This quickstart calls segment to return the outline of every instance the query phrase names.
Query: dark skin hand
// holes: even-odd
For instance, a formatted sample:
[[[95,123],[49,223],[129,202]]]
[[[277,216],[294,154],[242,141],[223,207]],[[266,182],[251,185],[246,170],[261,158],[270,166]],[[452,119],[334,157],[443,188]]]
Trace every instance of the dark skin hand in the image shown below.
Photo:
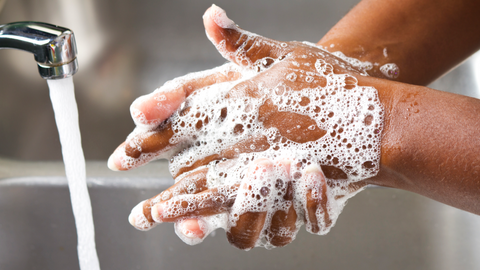
[[[214,161],[230,160],[235,161],[239,154],[244,153],[265,151],[271,147],[265,136],[253,136],[230,145],[226,145],[222,150],[183,167],[173,173],[177,183],[166,191],[143,204],[143,218],[133,218],[132,223],[143,229],[148,229],[158,222],[174,222],[193,216],[197,217],[214,215],[235,208],[235,203],[242,203],[239,199],[232,199],[229,195],[249,188],[249,181],[254,181],[256,171],[265,170],[267,174],[272,173],[273,167],[286,171],[277,192],[284,192],[281,203],[292,205],[285,210],[279,210],[271,214],[270,224],[265,225],[269,209],[259,212],[251,212],[241,213],[235,225],[228,228],[227,235],[230,242],[241,249],[249,249],[255,246],[262,229],[246,230],[244,228],[261,228],[266,227],[268,240],[273,246],[284,246],[293,240],[298,229],[296,224],[299,213],[312,233],[326,233],[334,223],[327,208],[327,185],[336,185],[332,182],[327,183],[326,178],[341,181],[346,179],[345,173],[334,166],[312,164],[303,168],[301,181],[294,182],[293,172],[290,172],[292,157],[286,157],[275,160],[257,160],[251,164],[245,179],[238,184],[220,189],[206,187],[208,169],[206,165]],[[259,67],[251,64],[266,58],[280,61],[274,64],[267,61],[267,69],[259,73],[250,80],[238,83],[227,94],[226,99],[261,98],[261,92],[256,89],[259,85],[274,89],[276,82],[270,79],[286,72],[299,71],[298,64],[306,67],[301,71],[317,73],[315,64],[318,57],[329,63],[329,73],[354,74],[345,81],[356,84],[355,76],[362,76],[356,69],[338,58],[318,48],[298,42],[284,43],[257,36],[250,38],[251,34],[237,28],[224,29],[220,27],[206,14],[205,21],[208,33],[215,45],[226,39],[227,43],[225,55],[231,52],[245,54],[247,60],[239,61],[235,58],[229,58],[232,62],[255,70]],[[259,108],[258,116],[265,129],[275,127],[278,131],[278,140],[286,139],[300,144],[312,141],[316,141],[326,135],[326,131],[317,126],[316,121],[305,115],[280,110],[271,100],[267,99]],[[171,122],[167,121],[151,131],[133,136],[115,152],[119,154],[115,166],[119,169],[131,169],[123,165],[122,158],[131,158],[141,160],[142,154],[154,153],[147,158],[153,158],[179,146],[169,143],[174,133]],[[242,77],[231,70],[224,75],[207,75],[205,80],[196,79],[188,81],[182,85],[187,85],[169,92],[170,97],[176,96],[176,91],[187,94],[203,90],[207,85]],[[324,87],[327,82],[325,77],[313,74],[314,80],[309,83],[300,78],[295,81],[284,80],[285,91],[296,91],[302,88]],[[365,186],[367,182],[359,181],[346,186],[346,193],[353,193]],[[312,182],[302,199],[295,196],[302,183]],[[161,95],[157,93],[151,98],[142,99],[143,103],[132,106],[150,106],[150,101]],[[190,228],[190,233],[203,239],[203,233]],[[293,200],[303,202],[301,209],[294,209]],[[195,211],[178,211],[178,208],[188,207]],[[315,54],[315,58],[303,58],[307,54]],[[149,124],[151,119],[137,119],[136,122],[145,121]],[[194,191],[186,189],[193,183],[195,187]],[[187,106],[180,114],[190,111]],[[299,104],[308,103],[308,100],[302,100]],[[236,126],[234,132],[242,132]],[[193,200],[194,208],[189,204]],[[285,234],[286,227],[290,233]],[[184,91],[186,87],[192,91]],[[149,161],[145,159],[137,163]],[[201,125],[207,125],[205,120]],[[191,196],[180,196],[187,194]]]
[[[291,64],[295,62],[314,64],[315,59],[306,59],[298,57],[308,52],[316,53],[332,66],[334,74],[347,74],[358,81],[358,85],[373,86],[378,90],[379,98],[384,108],[384,126],[382,134],[380,171],[377,176],[348,185],[348,192],[353,193],[368,184],[373,184],[409,190],[480,215],[478,199],[480,164],[476,153],[480,146],[478,139],[480,127],[475,117],[480,111],[480,104],[478,100],[433,90],[423,87],[397,83],[372,77],[364,77],[353,67],[315,47],[293,42],[283,43],[259,37],[245,40],[239,28],[216,24],[210,8],[204,19],[207,32],[215,46],[225,39],[226,49],[222,54],[237,65],[256,68],[252,63],[270,58],[280,60],[263,71],[249,81],[241,82],[231,89],[227,98],[256,97],[258,84],[283,81],[293,89],[303,89],[302,81],[288,82],[283,74],[284,69],[298,69]],[[295,222],[298,214],[304,215],[310,232],[317,233],[328,229],[332,224],[326,206],[328,202],[327,196],[313,196],[308,192],[305,198],[297,198],[287,195],[295,189],[289,170],[289,159],[277,160],[259,160],[252,163],[246,178],[239,184],[220,190],[216,188],[209,189],[206,184],[208,169],[205,165],[215,160],[234,162],[238,153],[231,150],[237,148],[244,152],[252,151],[246,146],[254,144],[256,151],[266,150],[269,146],[264,138],[255,137],[225,148],[215,155],[209,156],[179,170],[174,174],[177,183],[166,191],[142,204],[141,214],[145,219],[139,227],[135,216],[131,216],[131,222],[142,229],[149,229],[158,222],[177,222],[194,238],[205,238],[205,234],[198,224],[202,217],[230,211],[238,199],[231,195],[245,188],[259,170],[271,171],[273,167],[283,167],[286,171],[284,181],[286,185],[284,201],[300,200],[304,202],[300,214],[292,207],[287,211],[278,211],[272,214],[270,224],[265,225],[266,212],[247,212],[241,216],[234,227],[229,228],[227,235],[230,243],[245,250],[254,247],[263,227],[268,232],[270,245],[283,246],[293,240],[294,233],[282,238],[278,232],[280,228],[288,228],[292,233],[296,231]],[[132,106],[143,112],[143,118],[136,119],[137,124],[163,123],[174,110],[191,94],[202,89],[206,86],[225,81],[235,81],[243,76],[229,67],[228,71],[214,72],[205,77],[182,81],[180,86],[169,92],[171,107],[163,110],[152,110],[153,98],[144,99]],[[266,102],[258,112],[265,126],[276,127],[282,136],[292,139],[311,141],[326,135],[318,126],[314,131],[308,129],[315,121],[299,114],[280,112],[273,104]],[[137,134],[116,151],[124,151],[128,157],[137,158],[142,154],[151,153],[150,160],[178,147],[169,143],[173,133],[171,126],[167,121],[146,134]],[[342,181],[342,171],[330,166],[309,166],[303,173],[303,182],[313,178],[318,192],[326,195],[328,185],[333,185],[324,178]],[[185,196],[193,197],[197,205],[194,211],[184,211],[180,214],[166,215],[169,209],[185,205]],[[117,169],[122,170],[134,168],[125,166],[120,155],[114,154],[110,162]],[[247,62],[238,61],[228,53],[240,51],[246,56]],[[319,77],[314,83],[321,87],[325,82]],[[193,181],[196,185],[194,190],[187,188]],[[397,78],[408,81],[409,75]],[[325,221],[319,224],[317,217]],[[300,129],[292,128],[300,124]]]
[[[425,0],[421,1],[411,0],[398,1],[390,0],[363,0],[356,6],[329,31],[318,43],[330,51],[341,51],[346,55],[360,60],[380,64],[372,69],[369,74],[376,77],[385,78],[378,68],[387,63],[395,63],[400,69],[400,75],[394,80],[402,82],[419,85],[427,85],[459,64],[480,48],[480,35],[478,35],[480,2],[467,0]]]

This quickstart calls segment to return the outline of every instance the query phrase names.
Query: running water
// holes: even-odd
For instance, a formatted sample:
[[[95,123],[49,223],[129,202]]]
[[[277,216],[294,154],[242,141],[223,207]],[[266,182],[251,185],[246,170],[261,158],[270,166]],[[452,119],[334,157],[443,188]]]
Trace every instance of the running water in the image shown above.
[[[87,188],[85,162],[83,151],[81,145],[81,140],[78,121],[78,112],[74,94],[73,78],[69,78],[56,80],[46,80],[50,89],[50,95],[62,147],[62,151],[68,183],[77,232],[78,242],[78,253],[80,268],[82,270],[99,270],[100,268],[95,245],[94,227],[90,199]]]

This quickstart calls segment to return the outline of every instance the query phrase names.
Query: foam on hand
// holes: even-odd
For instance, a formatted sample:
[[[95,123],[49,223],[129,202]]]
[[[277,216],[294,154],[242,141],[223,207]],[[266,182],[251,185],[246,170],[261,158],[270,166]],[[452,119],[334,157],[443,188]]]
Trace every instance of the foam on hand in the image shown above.
[[[325,213],[317,213],[320,224],[318,234],[325,234],[332,227],[348,199],[357,193],[349,191],[348,184],[376,175],[379,169],[381,132],[383,127],[383,110],[374,87],[358,86],[356,78],[349,75],[333,73],[333,67],[317,55],[311,54],[307,58],[316,57],[315,72],[304,72],[301,68],[285,70],[285,79],[311,83],[312,88],[292,89],[282,81],[272,88],[259,86],[262,98],[226,98],[227,94],[239,81],[216,84],[196,92],[185,101],[183,112],[177,112],[171,117],[172,127],[175,133],[170,142],[174,144],[181,142],[192,142],[191,146],[171,158],[170,169],[173,175],[177,174],[181,168],[192,165],[199,160],[221,152],[230,146],[239,144],[253,138],[266,138],[268,146],[259,150],[255,144],[248,145],[243,149],[232,149],[236,152],[235,163],[228,166],[219,166],[217,161],[209,164],[208,184],[209,188],[235,185],[246,179],[246,170],[253,161],[263,158],[274,161],[284,158],[292,158],[289,174],[285,176],[285,170],[277,166],[268,174],[257,176],[263,180],[251,182],[251,189],[244,199],[242,204],[235,204],[224,223],[209,223],[209,218],[205,219],[206,227],[211,226],[205,231],[212,231],[218,227],[228,228],[235,225],[236,218],[246,212],[268,212],[266,225],[268,224],[276,210],[287,210],[292,203],[281,199],[285,194],[285,188],[275,184],[278,179],[289,181],[302,181],[302,175],[308,166],[314,165],[327,166],[338,168],[346,175],[346,179],[327,179],[328,215],[332,222],[328,225],[323,218]],[[300,143],[281,135],[277,128],[266,128],[260,120],[259,109],[267,100],[275,105],[282,112],[291,112],[308,116],[316,122],[310,129],[319,128],[326,131],[325,135],[317,140]],[[303,223],[304,212],[301,200],[312,187],[307,185],[296,190],[294,206],[298,216],[296,231]],[[167,214],[173,216],[181,213],[176,211],[192,212],[196,204],[192,203],[186,208],[171,208]],[[271,247],[267,234],[261,236],[257,246]],[[242,77],[246,81],[256,74],[246,70]],[[314,86],[322,78],[327,80],[324,87]],[[262,196],[268,188],[275,196]],[[189,195],[181,195],[183,201]],[[223,194],[227,197],[234,194]],[[296,234],[288,231],[284,233]]]
[[[238,80],[214,84],[197,90],[185,99],[180,108],[168,120],[174,133],[169,142],[173,147],[157,153],[144,153],[138,158],[123,157],[124,167],[128,168],[142,164],[156,157],[170,159],[169,167],[172,175],[177,175],[182,169],[214,155],[222,154],[230,158],[208,163],[207,188],[217,189],[218,193],[182,194],[161,193],[155,200],[162,200],[163,216],[174,217],[195,212],[198,203],[217,202],[220,206],[228,200],[235,201],[226,213],[200,218],[200,226],[205,236],[217,228],[224,228],[228,233],[244,213],[265,213],[265,222],[255,246],[274,247],[278,237],[294,239],[301,226],[307,221],[307,231],[318,234],[326,234],[335,223],[347,200],[361,190],[351,191],[350,184],[375,176],[379,170],[381,134],[383,127],[383,111],[376,88],[358,85],[356,77],[346,74],[335,74],[333,66],[324,59],[343,69],[368,76],[367,71],[373,68],[373,64],[347,57],[341,52],[333,53],[336,57],[314,44],[303,42],[296,45],[304,48],[304,55],[287,52],[280,60],[267,57],[253,63],[247,55],[248,49],[266,47],[279,51],[288,47],[288,43],[277,43],[240,29],[228,18],[223,10],[214,7],[209,14],[219,27],[235,29],[240,32],[242,44],[236,51],[228,51],[225,40],[213,42],[222,56],[240,65],[229,64],[216,70],[234,69],[242,75]],[[280,130],[271,124],[267,126],[260,111],[263,105],[269,103],[281,113],[295,114],[314,121],[307,128],[312,131],[325,131],[318,138],[306,140],[301,136],[292,136],[302,129],[302,123],[287,122],[289,130]],[[274,215],[278,211],[288,212],[293,208],[297,214],[295,226],[276,229],[269,228]],[[196,73],[171,82],[158,90],[154,94],[176,88],[189,79],[210,76],[212,71]],[[193,236],[178,222],[174,230],[186,243],[196,244],[204,240]],[[149,122],[146,129],[138,128],[130,137],[130,146],[141,148],[142,136],[148,137]],[[259,83],[252,79],[260,73],[276,66],[276,75],[271,81],[265,80]],[[305,212],[307,196],[326,202],[313,213]],[[239,94],[230,96],[231,90],[242,86],[247,87],[252,86],[256,97]],[[338,173],[323,175],[321,168],[334,168]],[[139,120],[143,115],[131,111]],[[194,185],[186,190],[197,190]],[[312,224],[309,220],[316,220],[318,224]]]
[[[400,70],[398,66],[396,64],[392,63],[388,63],[386,64],[385,64],[380,67],[380,71],[381,71],[383,75],[390,79],[397,79],[400,74]]]
[[[229,77],[229,73],[236,73],[236,66],[230,63],[228,63],[223,65],[206,71],[190,73],[184,76],[178,77],[166,83],[151,93],[137,98],[130,107],[131,116],[135,123],[137,128],[143,130],[150,130],[158,126],[166,119],[175,112],[180,105],[185,99],[189,91],[191,91],[188,86],[185,87],[186,82],[202,79],[208,76],[220,76]],[[150,103],[155,103],[153,104],[149,104],[149,117],[139,108],[144,103]],[[169,102],[164,102],[165,100],[169,100]]]
[[[222,28],[227,29],[235,28],[236,24],[229,18],[227,16],[225,11],[217,6],[213,4],[211,8],[211,13],[209,14],[212,18],[216,25],[217,25]]]

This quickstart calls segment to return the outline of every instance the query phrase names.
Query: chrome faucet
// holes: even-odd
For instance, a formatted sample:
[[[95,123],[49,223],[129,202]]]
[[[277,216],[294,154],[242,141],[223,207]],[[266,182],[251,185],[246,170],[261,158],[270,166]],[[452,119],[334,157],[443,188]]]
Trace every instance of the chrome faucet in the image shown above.
[[[69,29],[41,22],[33,22],[28,21],[24,22],[17,22],[5,24],[0,26],[0,49],[9,48],[19,49],[33,53],[38,66],[39,73],[43,79],[60,79],[74,75],[78,69],[78,63],[76,57],[77,53],[74,33]]]

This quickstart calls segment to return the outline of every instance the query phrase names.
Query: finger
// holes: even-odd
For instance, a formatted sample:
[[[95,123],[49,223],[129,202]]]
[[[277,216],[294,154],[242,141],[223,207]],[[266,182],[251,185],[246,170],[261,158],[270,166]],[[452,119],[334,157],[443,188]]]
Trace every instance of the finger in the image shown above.
[[[134,227],[139,230],[145,231],[149,230],[157,225],[158,224],[152,220],[154,219],[148,218],[144,214],[144,206],[146,205],[147,201],[142,201],[133,208],[128,218],[129,223]]]
[[[212,162],[217,161],[222,159],[222,155],[215,154],[200,159],[194,162],[193,164],[189,165],[183,165],[182,163],[183,166],[177,170],[173,171],[172,174],[175,178],[179,176],[189,172],[196,169],[197,168],[204,166]]]
[[[331,226],[332,224],[327,207],[328,198],[327,197],[327,187],[324,175],[319,167],[315,165],[310,165],[305,170],[302,183],[304,183],[307,187],[305,210],[306,228],[308,232],[316,234],[325,234]]]
[[[277,59],[283,57],[286,53],[288,48],[288,44],[259,36],[241,29],[230,19],[226,15],[225,11],[217,6],[213,5],[205,12],[203,17],[205,29],[208,37],[216,47],[223,57],[241,66],[252,67],[258,60],[262,59],[267,60]]]
[[[367,182],[365,180],[361,180],[361,181],[350,183],[347,187],[348,192],[353,193],[360,191],[362,189],[367,186]]]
[[[368,185],[366,181],[365,180],[361,180],[361,181],[354,182],[349,184],[343,188],[341,189],[346,193],[344,194],[339,194],[333,197],[336,200],[342,199],[345,200],[351,197],[356,194],[362,190]],[[327,181],[327,185],[329,184]]]
[[[290,177],[290,170],[291,160],[285,159],[278,162],[278,166],[280,170],[283,170],[282,179],[277,179],[275,182],[275,187],[274,191],[278,193],[276,195],[281,196],[283,200],[276,205],[276,207],[284,208],[281,210],[277,210],[271,218],[271,225],[267,232],[267,238],[271,244],[277,247],[285,246],[286,245],[293,241],[297,231],[296,227],[297,215],[293,203],[294,195],[293,184]]]
[[[147,163],[152,160],[160,158],[166,155],[171,150],[176,149],[174,145],[170,144],[170,140],[174,134],[171,122],[167,121],[166,123],[152,130],[147,131],[138,128],[130,135],[126,142],[120,145],[114,152],[109,159],[108,164],[109,168],[115,171],[122,170],[129,170],[140,166]],[[174,173],[174,178],[178,175],[209,163],[215,160],[219,160],[225,157],[230,159],[233,154],[238,156],[238,152],[232,152],[231,149],[226,149],[226,153],[220,155],[216,154],[202,158],[187,166],[182,166],[179,171]],[[252,85],[248,84],[246,81],[234,87],[234,89],[249,91],[252,95],[256,92]],[[264,138],[259,141],[257,137],[247,140],[257,142],[259,146],[264,146],[266,139]],[[243,127],[235,131],[237,133],[243,131]],[[258,147],[256,151],[262,151],[263,147]],[[250,148],[251,142],[242,142],[239,144],[248,143]],[[184,141],[189,138],[180,136]],[[224,113],[222,109],[222,115],[227,113],[226,108]],[[247,147],[246,151],[251,152]],[[178,141],[177,144],[182,142]]]
[[[296,225],[297,215],[295,210],[293,204],[288,208],[288,211],[286,212],[282,210],[277,211],[272,217],[271,224],[272,224],[269,230],[270,236],[269,235],[270,242],[273,246],[280,247],[284,246],[292,242],[294,239],[296,231]]]
[[[197,194],[185,194],[174,197],[169,200],[155,204],[151,209],[151,214],[154,221],[159,222],[175,222],[185,218],[205,216],[209,216],[225,212],[228,208],[232,206],[235,199],[235,195],[238,188],[237,184],[232,186],[225,186],[208,189]]]
[[[256,246],[256,244],[263,230],[267,214],[269,203],[269,194],[272,187],[272,177],[273,163],[267,159],[258,159],[250,166],[244,181],[241,183],[237,193],[237,197],[229,215],[229,224],[227,232],[227,239],[231,244],[240,249],[248,250]]]
[[[247,250],[251,249],[255,247],[261,233],[263,229],[267,213],[268,212],[248,212],[239,216],[237,222],[236,226],[230,228],[227,232],[227,238],[230,244],[240,249]]]
[[[174,113],[181,105],[190,94],[199,89],[204,88],[219,83],[236,80],[240,78],[241,74],[233,64],[226,64],[219,67],[205,71],[193,73],[175,79],[166,83],[151,94],[139,97],[133,102],[130,108],[132,117],[136,125],[141,127],[150,129],[159,125]]]
[[[190,165],[185,165],[177,170],[173,171],[172,174],[176,177],[199,167],[204,166],[212,162],[216,161],[225,160],[232,160],[236,158],[243,153],[249,153],[266,151],[270,148],[270,144],[268,143],[268,139],[264,136],[259,136],[253,137],[253,136],[249,138],[236,143],[236,144],[229,146],[222,150],[217,154],[212,155],[201,158],[194,162]],[[241,130],[242,128],[237,129]]]
[[[179,238],[183,240],[186,244],[194,245],[200,243],[207,235],[209,230],[208,225],[202,218],[195,218],[191,219],[186,219],[179,221],[175,223],[175,231]]]
[[[206,168],[201,168],[186,174],[179,178],[175,184],[161,193],[147,200],[141,202],[133,208],[128,218],[131,225],[140,230],[148,230],[152,228],[157,224],[152,217],[151,210],[152,206],[162,201],[168,200],[174,196],[185,194],[195,194],[203,191],[207,189],[206,175],[209,170]]]
[[[170,122],[169,122],[153,131],[145,131],[137,129],[129,135],[126,142],[122,143],[114,152],[110,157],[108,161],[108,166],[111,170],[120,171],[129,170],[141,166],[154,159],[160,158],[170,150],[174,148],[175,145],[170,144],[169,140],[174,135]]]

